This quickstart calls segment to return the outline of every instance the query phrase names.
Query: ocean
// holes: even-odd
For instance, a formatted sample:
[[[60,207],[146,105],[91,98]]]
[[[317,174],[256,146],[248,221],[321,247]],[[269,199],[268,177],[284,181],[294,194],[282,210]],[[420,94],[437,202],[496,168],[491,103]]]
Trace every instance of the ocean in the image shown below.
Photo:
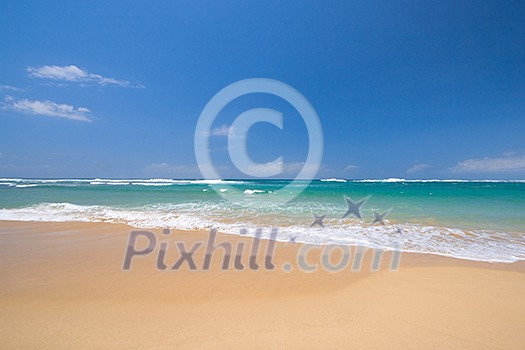
[[[72,221],[121,223],[140,228],[154,229],[207,230],[214,228],[226,233],[254,235],[256,228],[262,228],[262,237],[269,237],[272,228],[278,228],[277,240],[319,244],[361,245],[366,247],[443,255],[463,259],[494,262],[512,262],[525,259],[525,181],[407,180],[402,179],[362,180],[325,179],[296,184],[297,188],[306,187],[296,198],[284,204],[279,201],[294,185],[285,188],[290,180],[182,180],[160,179],[20,179],[2,178],[0,182],[0,220],[68,222]],[[367,199],[361,208],[362,220],[353,215],[343,218],[347,208],[345,196],[355,201]],[[326,215],[322,222],[324,226],[311,226],[315,215]],[[374,211],[385,216],[382,222],[374,222]]]

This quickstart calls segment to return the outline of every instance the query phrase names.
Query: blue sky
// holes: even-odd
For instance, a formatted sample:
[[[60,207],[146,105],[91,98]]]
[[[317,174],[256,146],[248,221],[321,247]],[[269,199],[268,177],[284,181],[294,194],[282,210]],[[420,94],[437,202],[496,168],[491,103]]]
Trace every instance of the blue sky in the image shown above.
[[[269,78],[283,81],[301,92],[317,110],[323,127],[325,141],[323,162],[318,177],[369,178],[406,178],[525,179],[525,3],[521,1],[269,1],[158,1],[154,2],[60,1],[1,1],[0,6],[0,127],[0,177],[153,177],[200,178],[193,149],[195,127],[201,111],[213,95],[232,82],[249,78]],[[252,159],[263,164],[283,155],[286,165],[282,177],[294,177],[305,158],[308,145],[305,128],[295,110],[277,97],[256,94],[237,99],[217,117],[215,134],[210,142],[212,158],[223,178],[238,177],[229,157],[225,132],[236,116],[246,109],[260,107],[279,109],[284,113],[284,130],[262,124],[252,127],[247,145]]]

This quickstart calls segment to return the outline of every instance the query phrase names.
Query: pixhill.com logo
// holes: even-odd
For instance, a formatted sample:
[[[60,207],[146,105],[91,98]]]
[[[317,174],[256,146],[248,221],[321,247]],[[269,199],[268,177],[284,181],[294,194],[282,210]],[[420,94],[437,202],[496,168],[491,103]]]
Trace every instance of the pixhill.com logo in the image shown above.
[[[125,272],[132,270],[133,262],[138,259],[153,258],[154,266],[158,271],[176,271],[184,268],[194,271],[209,271],[212,267],[212,261],[220,261],[220,270],[233,270],[240,271],[249,270],[256,271],[260,270],[273,271],[278,268],[274,260],[278,247],[285,247],[277,245],[278,233],[278,228],[272,228],[269,239],[264,241],[264,250],[262,246],[262,238],[263,229],[256,229],[254,235],[248,240],[217,240],[217,233],[215,229],[210,230],[207,241],[194,241],[190,243],[183,239],[177,240],[169,229],[164,229],[161,237],[150,231],[131,231],[129,237],[122,268]],[[295,252],[295,258],[289,261],[285,260],[279,265],[283,272],[291,272],[294,266],[303,272],[311,273],[316,271],[320,268],[330,272],[340,272],[349,268],[353,272],[362,271],[364,258],[367,253],[370,257],[369,270],[373,272],[378,271],[382,265],[385,250],[376,248],[369,248],[360,246],[338,245],[321,245],[301,244]],[[393,249],[391,253],[390,262],[387,268],[391,271],[398,271],[401,259],[401,249]],[[249,231],[244,230],[243,235]]]

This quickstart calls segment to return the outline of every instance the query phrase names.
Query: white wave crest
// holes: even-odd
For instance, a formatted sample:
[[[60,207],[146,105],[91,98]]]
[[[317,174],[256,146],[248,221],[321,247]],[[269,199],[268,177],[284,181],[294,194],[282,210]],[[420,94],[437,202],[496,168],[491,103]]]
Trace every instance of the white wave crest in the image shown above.
[[[242,193],[249,195],[255,194],[258,193],[265,193],[265,191],[263,190],[251,189],[247,189]]]

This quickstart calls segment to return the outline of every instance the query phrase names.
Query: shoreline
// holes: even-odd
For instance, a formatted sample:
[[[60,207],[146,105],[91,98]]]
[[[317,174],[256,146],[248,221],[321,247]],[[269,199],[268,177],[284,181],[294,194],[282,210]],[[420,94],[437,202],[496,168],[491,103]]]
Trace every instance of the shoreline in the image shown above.
[[[29,225],[47,224],[68,225],[112,225],[116,227],[123,226],[127,227],[131,230],[161,231],[164,227],[149,227],[139,226],[135,227],[127,223],[121,223],[106,221],[61,221],[9,220],[0,219],[0,227],[3,225],[16,225],[25,223]],[[447,259],[453,259],[461,261],[468,261],[476,263],[503,264],[525,264],[525,259],[522,260],[518,259],[513,261],[493,260],[483,260],[467,257],[460,257],[445,253],[433,252],[422,252],[401,250],[403,254],[418,255],[428,255],[435,256]],[[456,228],[452,228],[447,226],[436,224],[431,224],[423,222],[415,222],[410,224],[424,227],[429,226],[442,229],[450,229],[462,231],[465,234],[470,229]],[[175,232],[193,233],[198,232],[204,232],[209,233],[210,229],[171,229]],[[340,244],[332,243],[325,241],[321,243],[311,243],[298,240],[294,243],[309,245],[316,245],[320,246],[333,245],[339,246]],[[219,235],[234,236],[242,237],[241,233],[234,233],[218,231]],[[366,246],[365,249],[379,249],[385,251],[391,251],[394,249],[388,248],[383,248]],[[389,225],[393,227],[406,224],[401,222],[394,221],[390,221]],[[291,241],[289,241],[278,238],[274,241],[285,244]],[[269,226],[260,228],[269,233],[273,227]],[[261,236],[262,241],[271,239],[268,234]],[[341,244],[343,246],[356,247],[354,244]],[[516,234],[523,234],[518,231],[509,231],[509,233]],[[253,238],[252,234],[243,237]],[[254,226],[253,230],[259,229],[259,227]]]

